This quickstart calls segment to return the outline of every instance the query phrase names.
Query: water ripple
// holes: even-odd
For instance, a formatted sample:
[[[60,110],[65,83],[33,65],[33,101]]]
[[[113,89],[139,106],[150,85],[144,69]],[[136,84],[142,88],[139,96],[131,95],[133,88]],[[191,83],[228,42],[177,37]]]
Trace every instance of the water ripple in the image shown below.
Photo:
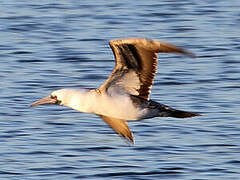
[[[10,0],[2,3],[0,7],[1,16],[0,31],[0,58],[0,79],[0,146],[1,164],[0,179],[161,179],[239,179],[239,154],[240,150],[239,135],[240,128],[239,117],[240,113],[239,108],[240,69],[239,52],[240,47],[239,28],[239,8],[237,0],[223,1],[152,1],[134,1],[124,0],[120,2],[104,1],[62,1],[52,2],[46,1],[30,2]],[[151,98],[162,103],[181,109],[196,112],[201,112],[203,116],[190,119],[156,118],[128,124],[135,134],[136,145],[129,146],[120,138],[97,116],[79,113],[64,107],[44,106],[37,108],[30,108],[29,104],[57,89],[68,87],[85,87],[94,88],[102,84],[111,72],[114,65],[114,56],[108,44],[108,40],[128,37],[143,37],[151,39],[157,39],[173,43],[195,53],[197,58],[193,59],[179,55],[159,54],[159,70],[152,91]]]

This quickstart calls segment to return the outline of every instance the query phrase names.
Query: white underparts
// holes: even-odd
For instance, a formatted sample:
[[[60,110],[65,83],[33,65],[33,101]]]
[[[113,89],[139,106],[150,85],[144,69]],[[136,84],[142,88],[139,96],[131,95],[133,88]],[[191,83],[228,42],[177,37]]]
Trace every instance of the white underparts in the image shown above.
[[[83,92],[79,92],[75,91],[77,92],[71,92],[71,97],[69,97],[68,102],[63,105],[65,105],[74,109],[82,112],[103,115],[116,118],[128,120],[137,120],[141,117],[144,112],[140,109],[135,107],[132,102],[129,96],[125,94],[126,95],[120,95],[110,96],[106,94],[100,94],[95,91]]]

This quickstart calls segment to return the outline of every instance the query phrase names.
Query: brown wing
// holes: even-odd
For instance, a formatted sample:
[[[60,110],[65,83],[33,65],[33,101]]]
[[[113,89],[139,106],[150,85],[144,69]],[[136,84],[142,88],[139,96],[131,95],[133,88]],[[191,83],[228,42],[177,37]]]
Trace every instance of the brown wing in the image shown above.
[[[125,138],[129,141],[133,143],[134,145],[134,138],[132,133],[127,124],[126,120],[118,119],[106,116],[100,115],[99,115],[105,122],[121,136]]]
[[[161,52],[170,53],[178,53],[187,55],[192,57],[194,55],[182,49],[170,44],[153,40],[133,38],[134,39],[130,39],[114,40],[110,41],[110,45],[113,51],[115,58],[116,63],[114,69],[112,73],[106,81],[100,88],[106,91],[116,91],[123,88],[127,93],[138,96],[145,99],[149,99],[149,96],[155,75],[157,71],[158,58],[157,53]]]

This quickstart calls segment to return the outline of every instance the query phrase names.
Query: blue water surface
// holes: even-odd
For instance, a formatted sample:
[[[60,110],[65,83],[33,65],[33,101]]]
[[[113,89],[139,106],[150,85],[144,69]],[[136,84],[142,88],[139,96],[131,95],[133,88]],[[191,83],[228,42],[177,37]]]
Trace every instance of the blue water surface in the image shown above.
[[[97,1],[80,1],[72,0],[46,1],[9,0],[1,2],[0,7],[0,155],[0,179],[115,179],[138,179],[142,180],[155,179],[205,179],[239,179],[240,169],[240,64],[240,4],[238,0],[222,1],[209,0],[199,1],[192,0],[180,1],[165,0],[161,1],[132,1],[128,0],[116,1],[101,0]],[[187,119],[157,118],[128,123],[135,136],[136,142],[134,146],[128,145],[100,119],[94,115],[80,113],[65,107],[55,106],[46,106],[30,108],[29,104],[57,89],[67,87],[84,87],[95,88],[102,84],[111,72],[114,65],[114,58],[108,43],[112,39],[126,38],[127,37],[140,37],[161,40],[175,44],[195,53],[198,57],[194,59],[177,55],[159,54],[159,69],[152,92],[151,98],[157,101],[179,109],[200,112],[203,116]]]

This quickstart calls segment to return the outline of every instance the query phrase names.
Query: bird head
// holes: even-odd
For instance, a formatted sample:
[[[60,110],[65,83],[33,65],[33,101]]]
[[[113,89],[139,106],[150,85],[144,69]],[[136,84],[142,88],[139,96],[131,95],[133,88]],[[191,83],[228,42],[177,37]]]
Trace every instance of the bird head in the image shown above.
[[[59,90],[53,91],[50,95],[43,98],[37,101],[33,102],[30,106],[35,106],[47,104],[66,105],[66,101],[68,94],[67,92],[70,90],[66,89],[61,89]]]

